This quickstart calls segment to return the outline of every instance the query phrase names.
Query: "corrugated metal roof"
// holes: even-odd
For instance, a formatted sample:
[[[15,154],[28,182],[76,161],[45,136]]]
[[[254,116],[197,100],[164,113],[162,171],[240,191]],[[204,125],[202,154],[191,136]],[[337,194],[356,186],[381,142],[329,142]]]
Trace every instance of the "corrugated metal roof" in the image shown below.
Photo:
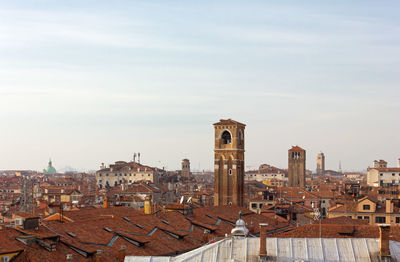
[[[267,252],[269,261],[347,261],[382,261],[379,257],[379,239],[351,238],[267,238]],[[232,261],[243,262],[258,262],[259,242],[259,238],[227,238],[216,243],[208,245],[174,257],[146,257],[126,256],[125,261],[129,262],[133,261],[146,262],[165,262],[169,261],[190,262]],[[400,261],[400,242],[390,241],[390,249],[393,261]]]

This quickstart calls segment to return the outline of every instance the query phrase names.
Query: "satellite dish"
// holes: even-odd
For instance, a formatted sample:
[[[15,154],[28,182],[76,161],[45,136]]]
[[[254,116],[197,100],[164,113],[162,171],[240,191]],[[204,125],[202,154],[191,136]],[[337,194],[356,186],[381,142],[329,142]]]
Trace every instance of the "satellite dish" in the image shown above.
[[[191,203],[192,197],[189,197],[187,201],[187,203]]]
[[[182,196],[180,200],[180,204],[182,204],[184,200],[184,196]]]

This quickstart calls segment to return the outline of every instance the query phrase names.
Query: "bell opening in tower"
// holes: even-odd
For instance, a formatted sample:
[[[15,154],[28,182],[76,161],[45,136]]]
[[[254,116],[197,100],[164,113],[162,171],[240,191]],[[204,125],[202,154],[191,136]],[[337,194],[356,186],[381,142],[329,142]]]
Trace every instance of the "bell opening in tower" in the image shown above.
[[[226,131],[225,130],[222,134],[222,138],[221,136],[223,143],[224,144],[231,144],[231,136],[230,132]]]

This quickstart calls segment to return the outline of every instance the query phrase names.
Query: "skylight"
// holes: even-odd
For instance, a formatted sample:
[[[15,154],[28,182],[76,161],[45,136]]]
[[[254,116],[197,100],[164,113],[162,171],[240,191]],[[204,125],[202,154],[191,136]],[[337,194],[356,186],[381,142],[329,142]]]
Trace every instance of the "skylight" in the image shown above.
[[[70,232],[67,232],[68,235],[74,238],[78,238],[77,237],[74,233]]]
[[[103,228],[103,229],[108,232],[112,232],[112,230],[110,228],[106,227]]]

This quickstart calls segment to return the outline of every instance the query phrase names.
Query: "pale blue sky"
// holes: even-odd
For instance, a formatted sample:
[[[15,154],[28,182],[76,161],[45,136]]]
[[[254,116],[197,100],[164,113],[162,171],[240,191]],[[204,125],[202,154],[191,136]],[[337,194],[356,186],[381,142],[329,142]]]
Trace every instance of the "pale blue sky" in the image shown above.
[[[193,168],[209,169],[213,167],[213,123],[222,118],[231,118],[246,123],[246,165],[253,168],[265,162],[283,168],[287,166],[287,150],[296,143],[307,150],[307,167],[314,170],[316,155],[319,151],[325,152],[328,169],[337,169],[340,159],[345,170],[363,170],[375,159],[386,159],[392,167],[400,155],[400,22],[398,1],[273,1],[80,1],[0,1],[0,169],[43,169],[51,157],[56,168],[71,166],[82,170],[97,169],[101,162],[108,164],[118,160],[130,160],[133,152],[141,152],[143,163],[177,169],[182,158],[190,158]]]

